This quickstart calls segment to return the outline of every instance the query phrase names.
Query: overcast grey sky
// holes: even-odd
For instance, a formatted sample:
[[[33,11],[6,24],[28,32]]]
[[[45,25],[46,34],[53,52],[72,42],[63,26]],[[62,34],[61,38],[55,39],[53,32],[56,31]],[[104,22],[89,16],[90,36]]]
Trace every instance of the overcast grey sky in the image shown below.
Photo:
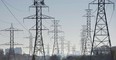
[[[65,40],[67,41],[71,41],[72,45],[76,45],[77,52],[78,51],[80,51],[80,38],[81,40],[80,33],[82,28],[83,27],[81,26],[86,24],[86,19],[85,17],[81,17],[86,13],[85,9],[87,9],[87,4],[94,0],[45,0],[45,4],[49,6],[49,10],[48,8],[44,9],[44,14],[49,15],[53,17],[55,17],[56,20],[60,20],[60,23],[58,24],[62,25],[62,28],[59,29],[62,30],[65,32]],[[35,10],[28,7],[33,4],[33,0],[4,0],[4,1],[8,6],[13,13],[21,23],[29,29],[31,27],[35,24],[35,20],[25,20],[24,24],[23,22],[23,18],[27,16],[33,15],[35,11]],[[23,43],[25,45],[23,46],[28,46],[28,39],[23,38],[27,36],[28,36],[28,32],[16,21],[6,8],[0,0],[0,30],[7,28],[9,28],[11,23],[13,23],[16,28],[24,30],[23,32],[16,32],[15,37],[15,41],[19,43]],[[113,47],[115,44],[116,46],[115,41],[116,43],[115,39],[116,29],[115,25],[116,27],[115,21],[116,23],[116,9],[113,14],[112,19],[109,25],[109,27],[112,43]],[[2,32],[1,30],[0,35],[0,44],[7,42],[9,42],[9,32]],[[45,44],[51,43],[51,40],[53,43],[53,40],[50,39],[51,35],[50,34],[48,35],[47,31],[43,32],[45,33],[44,36],[44,40]],[[112,13],[113,9],[111,4],[110,6],[107,6],[107,10],[108,23],[109,23]],[[45,20],[43,24],[47,27],[50,28],[51,23],[52,24],[50,20]],[[92,18],[92,29],[94,28],[95,18]],[[97,7],[95,6],[94,5],[94,9],[92,5],[93,11],[95,11]],[[116,0],[110,0],[112,1],[116,3]],[[3,46],[0,46],[0,48],[3,48]],[[24,49],[24,52],[28,50]],[[96,16],[96,13],[93,14]]]

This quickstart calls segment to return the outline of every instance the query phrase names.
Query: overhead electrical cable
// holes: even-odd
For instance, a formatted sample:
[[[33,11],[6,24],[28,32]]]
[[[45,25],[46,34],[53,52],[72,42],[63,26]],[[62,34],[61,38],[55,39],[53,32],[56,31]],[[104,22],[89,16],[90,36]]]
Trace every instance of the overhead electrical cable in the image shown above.
[[[8,10],[17,22],[27,31],[29,30],[23,25],[22,24],[16,17],[9,8],[5,3],[3,0],[1,0],[4,5]]]

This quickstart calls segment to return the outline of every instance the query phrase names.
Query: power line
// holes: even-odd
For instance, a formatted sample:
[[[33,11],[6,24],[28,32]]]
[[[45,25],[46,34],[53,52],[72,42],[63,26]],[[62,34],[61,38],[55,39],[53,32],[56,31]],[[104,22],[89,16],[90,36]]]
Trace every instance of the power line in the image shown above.
[[[22,24],[16,17],[9,8],[5,3],[3,0],[1,0],[4,5],[8,10],[17,22],[27,31],[29,30],[23,25]]]
[[[109,26],[112,20],[112,18],[114,14],[114,10],[113,9],[111,16],[109,23]]]
[[[18,11],[21,11],[22,12],[23,11],[15,7],[12,5],[11,4],[4,0],[4,2],[10,7]],[[23,12],[24,12],[24,11]]]

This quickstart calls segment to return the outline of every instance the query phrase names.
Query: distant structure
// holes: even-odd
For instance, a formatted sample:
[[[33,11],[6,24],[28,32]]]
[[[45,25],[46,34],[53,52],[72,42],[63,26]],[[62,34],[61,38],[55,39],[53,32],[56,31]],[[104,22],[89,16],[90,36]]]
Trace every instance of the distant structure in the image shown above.
[[[86,37],[87,31],[86,33],[87,26],[86,25],[82,25],[82,29],[81,36],[81,55],[86,55],[86,41],[87,35]]]
[[[3,54],[4,54],[3,48],[2,50],[0,47],[0,55]]]
[[[47,55],[50,56],[50,47],[48,43],[47,48]]]
[[[29,50],[29,54],[32,55],[33,53],[33,38],[36,38],[34,37],[33,37],[31,32],[29,30],[29,37],[24,37],[29,39],[29,48],[28,46]]]
[[[15,60],[15,56],[14,47],[14,32],[17,31],[24,31],[22,30],[21,30],[14,28],[12,23],[11,22],[11,27],[7,29],[1,30],[2,31],[10,31],[10,47],[9,51],[8,60]]]
[[[14,49],[14,53],[17,54],[22,54],[22,48],[21,47],[17,47],[15,48]],[[8,54],[9,52],[9,48],[5,49],[5,54]]]
[[[98,7],[97,12],[96,21],[95,26],[93,38],[91,52],[91,56],[90,60],[92,60],[92,55],[103,57],[100,59],[103,60],[102,58],[104,57],[99,55],[110,54],[109,58],[110,56],[111,59],[109,60],[113,60],[113,58],[111,48],[111,43],[109,31],[108,26],[106,14],[106,4],[115,4],[109,0],[95,0],[93,1],[90,3],[89,2],[89,6],[91,4],[96,4],[98,6],[97,9]],[[103,46],[106,46],[110,48],[108,49],[106,49],[102,48],[102,50],[97,48],[102,47]],[[96,55],[95,53],[94,55],[94,51],[97,51]],[[103,53],[106,51],[107,51],[107,53]],[[100,52],[102,53],[97,53]]]
[[[53,24],[54,25],[50,25],[54,28],[51,32],[50,30],[49,33],[53,33],[54,34],[53,39],[54,39],[53,48],[52,55],[58,55],[59,53],[59,41],[58,43],[59,39],[59,35],[58,34],[63,32],[64,31],[60,31],[58,28],[60,27],[59,22],[59,20],[52,20]]]
[[[70,55],[71,50],[70,52],[71,47],[70,49],[71,45],[70,47],[71,44],[69,40],[67,43],[67,56]]]
[[[76,46],[74,46],[76,45],[72,46],[72,55],[76,55],[77,51],[76,53]]]
[[[92,9],[88,9],[90,8],[86,9],[86,13],[87,11],[86,15],[83,16],[87,18],[86,31],[86,37],[85,44],[85,48],[84,51],[85,49],[84,55],[90,55],[91,47],[92,42],[91,33],[92,32],[91,27],[91,17],[95,17],[91,14]]]
[[[22,54],[22,48],[20,47],[16,47],[14,48],[15,54]]]
[[[64,48],[65,43],[64,36],[62,36],[61,38],[60,36],[61,42],[61,55],[64,55],[64,50],[65,46]]]
[[[3,49],[0,48],[0,60],[3,60],[4,56],[4,53]]]
[[[32,57],[32,60],[36,60],[37,58],[36,57],[39,53],[39,56],[43,56],[43,58],[41,59],[46,60],[45,57],[45,52],[44,47],[43,38],[42,33],[43,35],[42,30],[43,30],[42,23],[43,25],[42,20],[45,19],[54,19],[54,18],[43,14],[42,10],[43,11],[42,7],[43,8],[48,8],[48,6],[46,6],[45,2],[44,4],[44,0],[34,0],[34,2],[32,6],[29,7],[37,9],[36,10],[36,14],[34,15],[29,16],[23,19],[36,19],[36,26],[35,24],[36,28],[37,29],[33,29],[36,30],[36,33],[34,45],[34,49]]]

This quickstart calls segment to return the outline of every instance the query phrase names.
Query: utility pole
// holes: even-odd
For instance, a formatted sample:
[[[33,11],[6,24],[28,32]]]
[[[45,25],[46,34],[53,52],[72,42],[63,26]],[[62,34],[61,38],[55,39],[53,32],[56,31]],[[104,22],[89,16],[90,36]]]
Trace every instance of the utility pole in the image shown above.
[[[86,15],[83,16],[87,18],[86,31],[86,35],[85,48],[85,55],[90,55],[91,47],[92,42],[91,33],[92,29],[91,31],[91,17],[95,17],[91,14],[92,9],[88,9],[90,8],[86,9],[86,13],[87,11]]]
[[[59,39],[59,35],[57,34],[64,32],[62,31],[61,31],[57,28],[60,27],[59,22],[59,20],[52,20],[53,24],[52,27],[55,28],[51,31],[49,31],[49,33],[53,33],[55,35],[53,37],[54,41],[53,48],[52,55],[56,55],[55,54],[59,55],[59,41],[58,43]]]
[[[86,53],[86,37],[87,31],[86,33],[87,26],[86,25],[82,25],[82,29],[81,36],[81,55],[86,55],[85,51]]]
[[[36,33],[34,45],[34,49],[32,57],[32,60],[36,60],[36,57],[39,53],[41,57],[42,55],[43,59],[44,60],[46,60],[45,56],[45,52],[44,47],[43,38],[42,34],[44,33],[42,33],[43,27],[42,26],[43,22],[42,24],[43,19],[53,19],[55,18],[45,15],[44,15],[42,11],[43,11],[43,8],[48,8],[48,6],[46,6],[45,2],[44,4],[44,0],[34,0],[34,2],[32,6],[29,7],[34,8],[35,8],[36,12],[36,13],[37,14],[33,15],[23,18],[26,19],[36,19],[36,26],[35,24],[36,28],[35,31],[36,29]]]
[[[92,55],[98,56],[102,55],[107,54],[105,55],[110,54],[109,58],[110,56],[111,59],[109,60],[113,60],[113,58],[111,48],[111,43],[109,30],[107,21],[106,10],[106,4],[114,4],[114,3],[108,0],[95,0],[90,3],[88,4],[94,4],[98,5],[96,20],[94,32],[93,38],[91,51],[91,55],[90,60],[92,60]],[[98,48],[103,46],[107,46],[110,48],[106,49],[104,49],[100,50],[102,49],[99,50]],[[105,58],[102,56],[100,57],[103,57],[100,59],[103,60],[102,58]],[[103,53],[106,51],[108,53]],[[96,53],[93,52],[97,51],[96,52]]]
[[[17,31],[23,31],[15,28],[14,28],[12,23],[11,22],[11,27],[7,29],[1,30],[2,31],[10,31],[10,47],[9,51],[8,60],[16,60],[15,57],[14,44],[14,32]]]

